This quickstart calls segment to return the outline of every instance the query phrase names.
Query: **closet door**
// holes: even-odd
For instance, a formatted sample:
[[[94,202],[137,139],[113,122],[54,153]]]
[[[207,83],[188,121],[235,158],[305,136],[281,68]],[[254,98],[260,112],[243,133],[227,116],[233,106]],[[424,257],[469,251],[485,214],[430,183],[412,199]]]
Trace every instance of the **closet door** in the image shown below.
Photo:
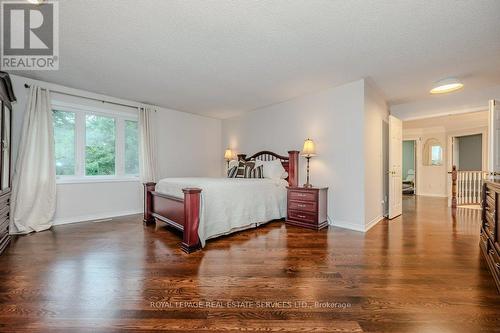
[[[6,191],[10,189],[11,167],[11,116],[11,110],[7,107],[3,105],[2,112],[2,131],[1,135],[2,139],[1,162],[1,178],[0,183],[2,192]]]

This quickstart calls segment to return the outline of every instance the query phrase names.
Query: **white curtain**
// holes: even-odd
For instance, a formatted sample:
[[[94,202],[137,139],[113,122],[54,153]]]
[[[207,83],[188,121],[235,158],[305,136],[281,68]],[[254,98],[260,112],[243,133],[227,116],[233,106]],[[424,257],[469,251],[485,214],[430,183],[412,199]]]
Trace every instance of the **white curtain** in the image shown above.
[[[55,214],[56,202],[56,177],[54,143],[51,103],[49,91],[33,85],[30,89],[28,102],[23,124],[20,146],[13,180],[11,204],[11,217],[10,226],[11,233],[22,234],[49,229],[52,225],[52,220]]]
[[[154,106],[144,106],[139,108],[139,129],[140,151],[140,177],[142,182],[157,182],[157,157],[156,142],[155,121],[154,121],[156,109]]]

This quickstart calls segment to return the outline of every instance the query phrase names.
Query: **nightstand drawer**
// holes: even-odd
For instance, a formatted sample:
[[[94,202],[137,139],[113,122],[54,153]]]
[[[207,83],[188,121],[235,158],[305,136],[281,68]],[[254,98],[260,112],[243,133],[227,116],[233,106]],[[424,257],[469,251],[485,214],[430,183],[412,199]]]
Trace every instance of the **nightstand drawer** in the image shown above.
[[[288,219],[293,220],[309,223],[313,223],[313,224],[317,223],[317,215],[313,213],[304,212],[289,210],[288,213]]]
[[[316,202],[316,198],[317,198],[316,192],[310,191],[306,191],[300,190],[302,191],[297,191],[289,190],[288,194],[289,196],[289,200],[307,201],[311,201]]]
[[[289,205],[288,209],[316,213],[317,211],[317,203],[315,202],[292,201],[289,201]]]

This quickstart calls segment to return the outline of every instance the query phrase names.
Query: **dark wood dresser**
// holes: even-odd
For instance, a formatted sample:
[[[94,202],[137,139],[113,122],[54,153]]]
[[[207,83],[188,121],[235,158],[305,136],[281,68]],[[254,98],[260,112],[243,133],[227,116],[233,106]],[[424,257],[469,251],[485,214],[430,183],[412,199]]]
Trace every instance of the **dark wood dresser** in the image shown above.
[[[12,120],[11,119],[12,108],[11,103],[16,100],[12,89],[11,81],[8,74],[3,72],[0,72],[0,153],[0,254],[6,249],[10,241],[9,229],[9,225],[11,182],[11,127]]]
[[[494,181],[486,181],[483,187],[482,218],[482,222],[480,238],[480,245],[481,251],[486,261],[497,286],[498,291],[500,292],[500,243],[499,214],[500,184],[500,180]]]
[[[328,225],[327,216],[327,195],[328,189],[327,187],[321,188],[287,187],[287,216],[286,223],[289,224],[312,229],[320,230]]]

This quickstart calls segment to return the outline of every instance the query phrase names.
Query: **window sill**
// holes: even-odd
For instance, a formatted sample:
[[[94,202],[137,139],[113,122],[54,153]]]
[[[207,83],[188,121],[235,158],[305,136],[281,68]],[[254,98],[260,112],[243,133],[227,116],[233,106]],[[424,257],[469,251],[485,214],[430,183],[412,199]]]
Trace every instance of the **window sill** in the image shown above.
[[[140,182],[140,179],[137,177],[99,177],[71,178],[56,178],[56,185],[62,184],[60,185],[69,184],[77,184],[98,183],[105,183],[128,182]]]

